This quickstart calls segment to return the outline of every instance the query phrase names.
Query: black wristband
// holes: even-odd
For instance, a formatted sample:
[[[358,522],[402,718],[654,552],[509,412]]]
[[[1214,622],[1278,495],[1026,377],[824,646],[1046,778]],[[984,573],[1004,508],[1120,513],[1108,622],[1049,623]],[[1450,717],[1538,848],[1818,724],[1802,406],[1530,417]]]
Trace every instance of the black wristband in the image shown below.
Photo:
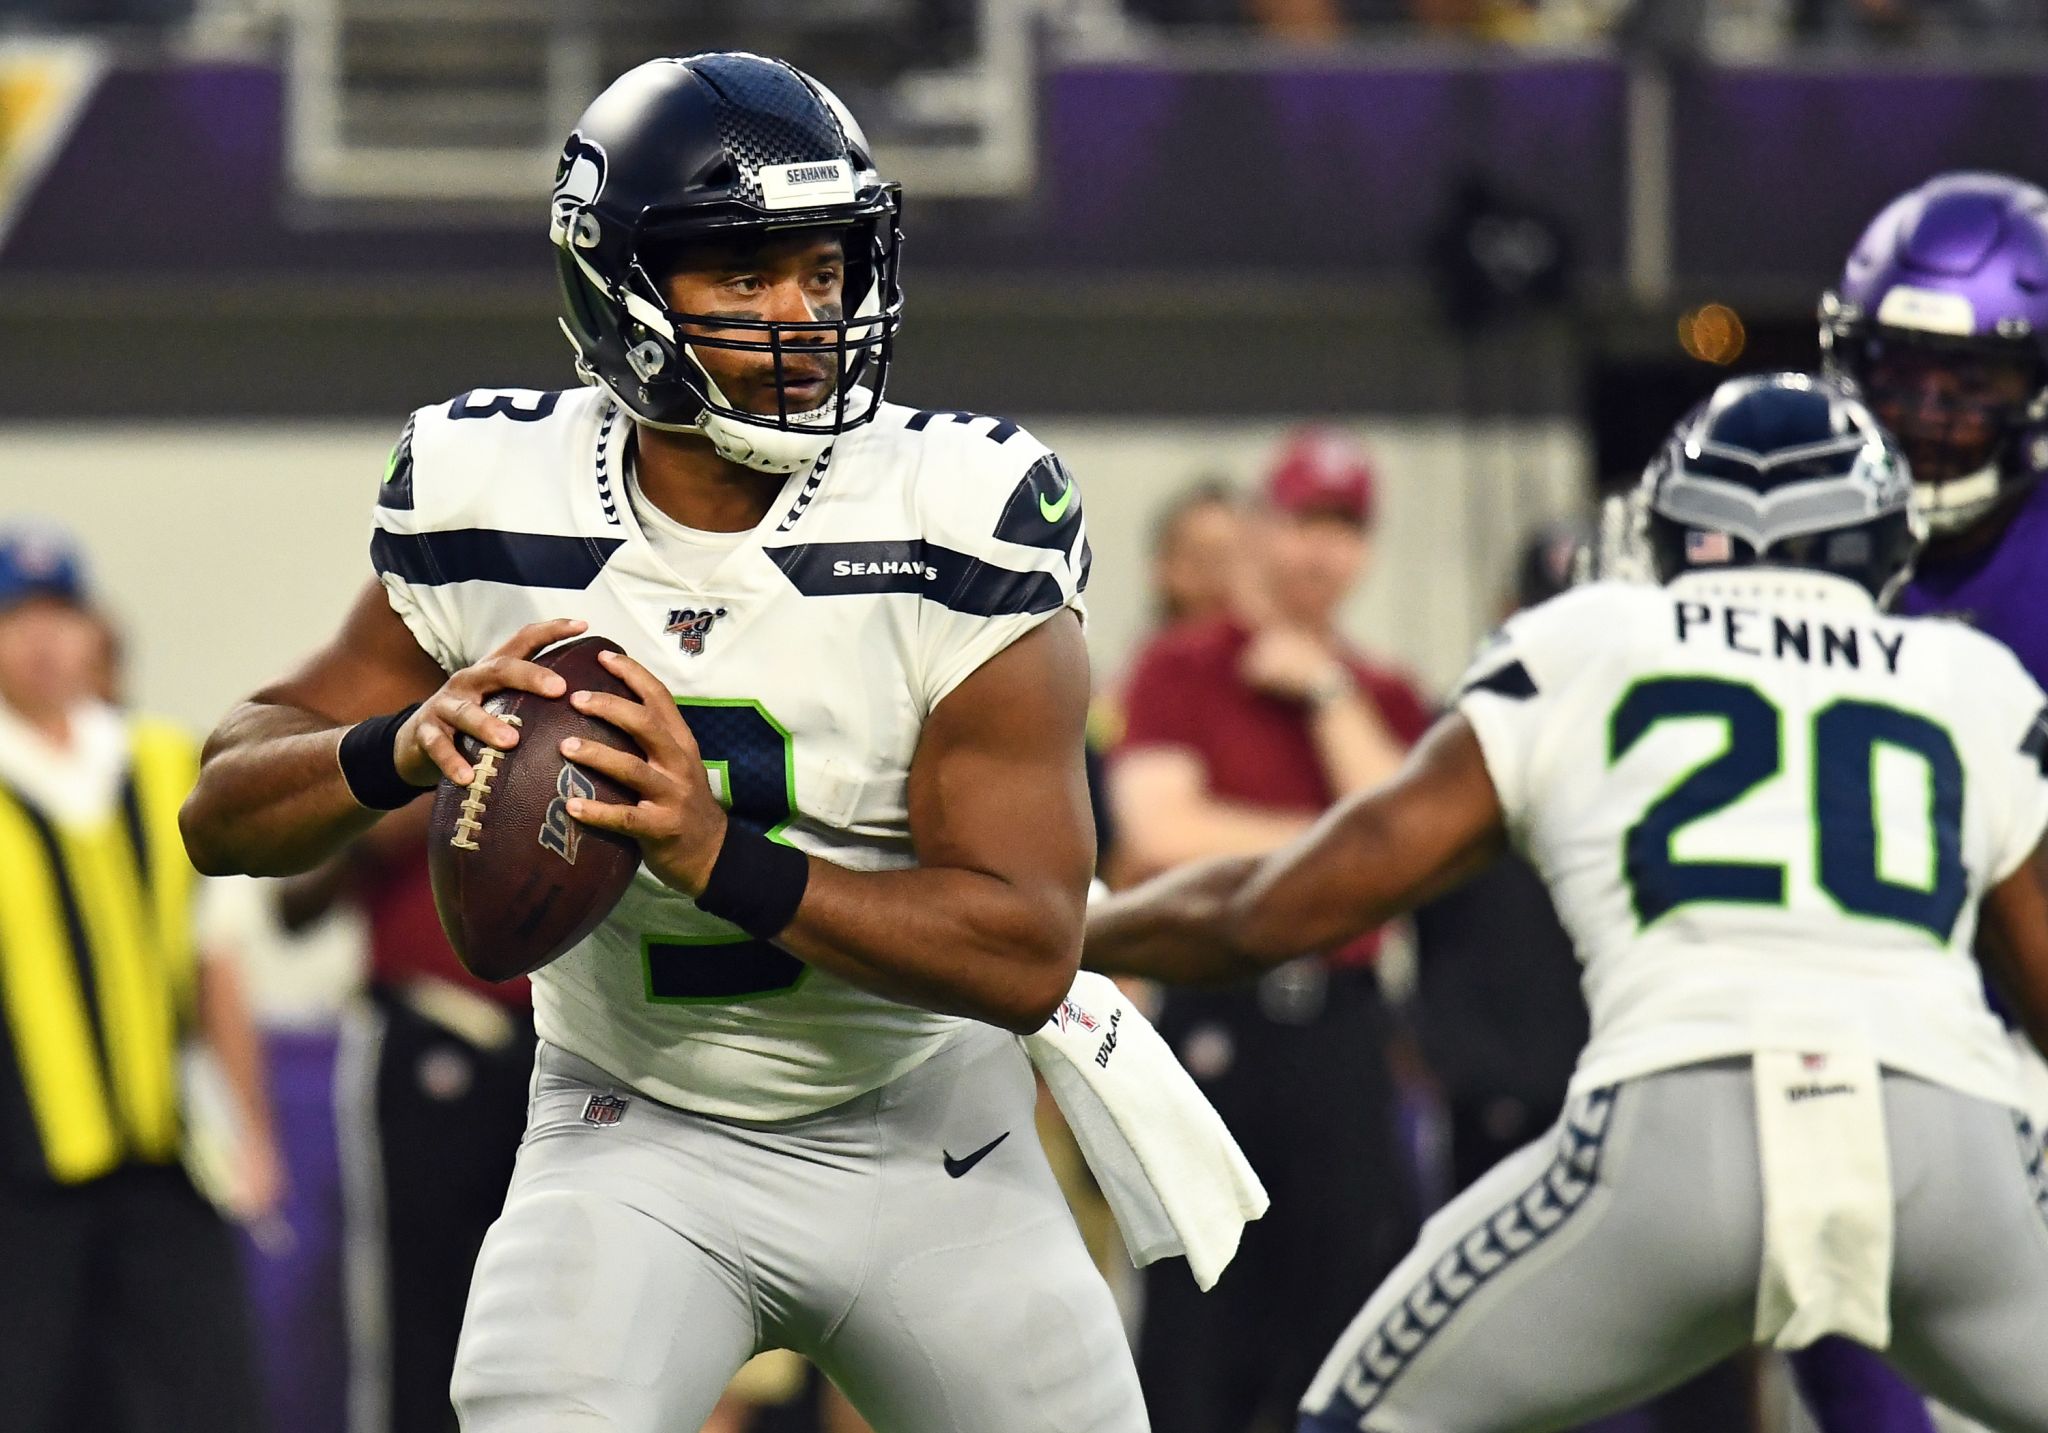
[[[339,764],[350,793],[361,806],[376,810],[392,810],[406,805],[432,788],[413,785],[400,774],[395,764],[394,745],[397,731],[422,704],[416,703],[397,712],[360,721],[343,733],[339,746]]]
[[[808,858],[803,852],[772,840],[731,820],[704,889],[695,902],[699,909],[735,924],[758,939],[770,940],[781,933],[794,918],[808,883]]]

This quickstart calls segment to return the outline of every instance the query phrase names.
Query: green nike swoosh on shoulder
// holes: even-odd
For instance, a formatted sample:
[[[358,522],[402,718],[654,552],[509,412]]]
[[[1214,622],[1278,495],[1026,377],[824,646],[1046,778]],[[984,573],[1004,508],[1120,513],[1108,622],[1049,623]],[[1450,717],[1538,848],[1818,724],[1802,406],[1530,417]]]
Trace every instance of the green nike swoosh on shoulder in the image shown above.
[[[1038,496],[1038,506],[1042,517],[1048,524],[1057,524],[1065,515],[1075,494],[1075,484],[1070,478],[1056,501],[1049,502],[1043,493]]]

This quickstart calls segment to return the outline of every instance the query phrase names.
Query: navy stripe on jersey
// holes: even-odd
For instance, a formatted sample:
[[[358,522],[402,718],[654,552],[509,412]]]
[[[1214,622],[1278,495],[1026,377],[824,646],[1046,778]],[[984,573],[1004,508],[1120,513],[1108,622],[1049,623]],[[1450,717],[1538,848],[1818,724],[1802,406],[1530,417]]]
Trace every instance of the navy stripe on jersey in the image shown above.
[[[376,570],[417,585],[440,585],[468,581],[488,581],[528,587],[579,590],[589,587],[624,540],[469,528],[414,534],[398,534],[379,529],[373,533],[371,555]]]
[[[809,543],[763,549],[799,592],[806,596],[912,593],[964,614],[986,616],[1051,612],[1064,604],[1066,598],[1054,573],[1005,568],[926,540]]]
[[[1071,551],[1081,516],[1081,497],[1070,475],[1056,455],[1048,452],[1028,470],[1007,502],[992,534],[1003,541],[1064,552]]]
[[[2044,710],[2035,717],[2022,742],[2020,750],[2025,755],[2034,759],[2041,769],[2044,775],[2048,775],[2048,708]]]
[[[1523,700],[1536,696],[1538,689],[1526,667],[1520,660],[1514,660],[1484,676],[1471,681],[1465,691],[1487,691],[1510,699]]]

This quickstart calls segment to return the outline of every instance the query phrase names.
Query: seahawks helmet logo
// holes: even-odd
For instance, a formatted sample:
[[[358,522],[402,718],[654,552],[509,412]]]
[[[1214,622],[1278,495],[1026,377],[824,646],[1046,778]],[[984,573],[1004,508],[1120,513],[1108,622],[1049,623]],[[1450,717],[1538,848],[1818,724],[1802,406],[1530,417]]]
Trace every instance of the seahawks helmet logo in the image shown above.
[[[551,201],[551,238],[558,243],[574,242],[579,247],[595,247],[599,237],[597,221],[590,211],[603,193],[608,167],[608,157],[603,147],[575,132],[569,138],[558,163]]]

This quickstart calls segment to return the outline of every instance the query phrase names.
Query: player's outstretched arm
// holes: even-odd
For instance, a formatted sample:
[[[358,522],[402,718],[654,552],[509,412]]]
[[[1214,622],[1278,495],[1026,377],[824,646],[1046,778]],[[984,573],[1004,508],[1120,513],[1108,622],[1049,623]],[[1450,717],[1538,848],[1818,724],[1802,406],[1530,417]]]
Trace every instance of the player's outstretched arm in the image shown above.
[[[504,750],[517,740],[516,730],[486,713],[480,702],[494,691],[515,688],[559,697],[562,678],[524,659],[547,645],[582,632],[582,622],[558,621],[527,626],[485,660],[449,676],[424,652],[374,581],[359,596],[338,635],[291,676],[262,690],[229,712],[207,741],[198,784],[180,813],[188,855],[204,874],[288,874],[309,869],[365,829],[382,813],[359,803],[343,775],[339,754],[342,735],[359,721],[421,704],[393,735],[392,759],[399,777],[424,791],[445,775],[466,784],[472,772],[454,744],[453,733],[465,733]]]
[[[889,998],[1026,1032],[1041,1026],[1069,989],[1078,963],[1082,915],[1095,852],[1082,750],[1090,674],[1079,623],[1063,614],[1047,621],[984,663],[942,700],[926,721],[909,773],[909,820],[919,865],[905,870],[860,873],[811,856],[793,872],[802,890],[792,918],[760,933],[808,963]],[[609,653],[601,660],[639,693],[638,703],[599,693],[572,695],[579,708],[628,730],[648,759],[565,742],[564,753],[627,784],[642,797],[633,807],[574,800],[569,811],[580,820],[637,836],[650,871],[712,909],[706,887],[714,869],[762,840],[741,832],[729,854],[727,818],[712,797],[694,740],[668,692],[636,662]],[[775,882],[790,879],[785,851],[766,875]]]
[[[2018,1013],[2035,1047],[2048,1055],[2048,837],[2044,839],[2022,865],[1988,893],[1983,904],[1980,948],[1997,984]]]
[[[1093,970],[1181,984],[1220,983],[1242,978],[1309,952],[1333,948],[1426,900],[1470,874],[1498,854],[1503,838],[1503,815],[1477,739],[1463,715],[1453,714],[1438,722],[1387,784],[1348,798],[1292,843],[1262,857],[1229,857],[1184,868],[1097,904],[1089,913],[1083,962]]]

